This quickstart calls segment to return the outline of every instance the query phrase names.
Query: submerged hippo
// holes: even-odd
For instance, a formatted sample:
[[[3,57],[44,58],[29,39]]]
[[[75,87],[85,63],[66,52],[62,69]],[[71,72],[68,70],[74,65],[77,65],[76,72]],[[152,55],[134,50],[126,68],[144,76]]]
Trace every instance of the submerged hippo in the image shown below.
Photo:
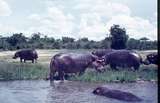
[[[114,69],[118,69],[116,68],[117,66],[122,67],[134,67],[134,70],[138,70],[141,63],[142,63],[142,59],[140,55],[137,53],[132,51],[126,50],[116,50],[114,51],[109,53],[104,56],[103,57],[104,60],[106,65],[109,64],[110,64],[110,67]]]
[[[93,94],[104,96],[106,96],[106,97],[115,99],[129,102],[135,102],[142,101],[142,99],[136,96],[131,93],[118,90],[113,90],[109,89],[106,87],[97,87],[93,92]]]
[[[104,66],[100,63],[103,63],[98,59],[99,58],[91,54],[85,54],[69,53],[59,53],[52,57],[50,64],[50,80],[53,80],[54,78],[55,73],[58,72],[58,76],[59,76],[61,80],[64,80],[64,75],[68,73],[79,73],[79,75],[82,75],[85,71],[87,67],[91,67],[96,69],[97,71],[101,71],[101,70],[103,67]]]
[[[158,54],[156,53],[152,53],[147,55],[145,60],[145,64],[150,65],[148,64],[153,64],[158,65]]]
[[[35,49],[25,49],[17,51],[13,57],[13,59],[20,58],[20,62],[22,62],[23,58],[25,63],[26,60],[31,60],[33,64],[35,59],[36,61],[38,57],[38,55]]]

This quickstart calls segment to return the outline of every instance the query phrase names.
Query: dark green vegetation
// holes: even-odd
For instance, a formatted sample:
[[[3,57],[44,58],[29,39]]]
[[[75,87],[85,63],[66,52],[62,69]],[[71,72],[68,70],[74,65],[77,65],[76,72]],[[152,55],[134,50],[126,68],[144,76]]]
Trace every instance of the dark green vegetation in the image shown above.
[[[126,47],[126,43],[128,39],[128,34],[127,36],[125,28],[120,28],[120,26],[118,25],[113,25],[110,30],[111,40],[111,48],[116,49],[125,49]]]
[[[94,82],[133,82],[137,80],[138,78],[141,80],[157,80],[157,68],[155,65],[143,66],[143,64],[140,68],[140,70],[136,71],[136,72],[128,70],[124,69],[126,70],[115,71],[110,69],[111,68],[107,66],[106,69],[107,69],[106,72],[102,73],[98,73],[94,70],[89,69],[86,71],[84,75],[80,76],[72,76],[69,80],[81,81]],[[47,64],[38,64],[40,63],[35,64],[29,63],[23,64],[25,63],[19,63],[15,62],[11,63],[4,62],[0,62],[0,80],[18,80],[35,79],[44,79],[48,76],[49,70],[49,68]],[[122,69],[124,68],[119,68]]]
[[[0,50],[13,50],[27,48],[46,49],[95,49],[99,48],[102,49],[107,48],[122,49],[122,48],[142,50],[148,50],[157,49],[157,41],[152,41],[145,37],[140,39],[129,38],[127,34],[126,36],[126,29],[122,28],[121,29],[119,25],[113,25],[110,30],[110,34],[106,34],[109,36],[104,37],[104,39],[100,41],[96,41],[90,40],[87,38],[81,38],[77,40],[73,39],[75,38],[67,37],[63,37],[60,39],[56,39],[52,37],[43,36],[46,34],[37,33],[33,33],[31,37],[25,37],[23,33],[15,33],[11,36],[10,37],[6,37],[0,36]],[[5,34],[0,34],[0,35],[4,35]],[[141,35],[140,33],[139,35]]]

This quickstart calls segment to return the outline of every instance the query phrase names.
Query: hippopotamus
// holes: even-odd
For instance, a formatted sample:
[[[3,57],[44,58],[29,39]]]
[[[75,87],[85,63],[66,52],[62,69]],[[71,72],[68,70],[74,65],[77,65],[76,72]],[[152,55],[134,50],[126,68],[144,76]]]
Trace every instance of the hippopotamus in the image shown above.
[[[56,72],[58,72],[58,76],[59,76],[61,80],[64,80],[64,75],[68,73],[72,73],[82,75],[85,71],[87,67],[91,67],[96,69],[96,70],[100,72],[103,68],[102,61],[98,59],[98,57],[89,53],[78,54],[76,53],[59,53],[55,55],[54,55],[51,60],[50,65],[50,77],[49,77],[51,81],[54,80],[54,76]]]
[[[97,56],[100,57],[101,57],[113,51],[116,51],[113,49],[100,49],[92,51],[92,54]]]
[[[138,70],[141,63],[143,63],[142,58],[139,54],[133,51],[127,50],[117,50],[113,51],[109,53],[102,57],[104,60],[106,65],[109,64],[111,65],[109,66],[113,69],[117,70],[116,66],[117,68],[117,66],[122,67],[134,67],[134,70]]]
[[[158,65],[158,54],[156,53],[151,53],[147,55],[145,61],[146,66],[147,65],[152,64]]]
[[[38,57],[38,55],[35,49],[25,49],[17,51],[13,57],[13,59],[20,58],[20,62],[22,62],[23,58],[25,63],[26,60],[31,60],[33,64],[35,59],[36,61]]]
[[[117,99],[118,100],[130,102],[138,102],[142,101],[142,99],[131,93],[118,90],[113,90],[106,87],[97,87],[92,93],[97,95],[104,96],[110,98]]]

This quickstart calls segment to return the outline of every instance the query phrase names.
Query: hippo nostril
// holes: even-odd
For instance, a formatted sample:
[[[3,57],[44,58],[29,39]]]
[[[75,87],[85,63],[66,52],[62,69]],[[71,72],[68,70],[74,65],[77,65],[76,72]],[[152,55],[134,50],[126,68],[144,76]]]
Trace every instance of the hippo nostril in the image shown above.
[[[95,90],[91,93],[96,94],[97,94],[97,91]]]

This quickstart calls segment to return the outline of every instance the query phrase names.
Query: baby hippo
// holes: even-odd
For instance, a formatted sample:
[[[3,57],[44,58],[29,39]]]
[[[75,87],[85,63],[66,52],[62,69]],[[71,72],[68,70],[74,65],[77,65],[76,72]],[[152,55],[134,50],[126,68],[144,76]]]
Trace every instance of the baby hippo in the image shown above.
[[[131,93],[125,92],[118,90],[113,90],[109,89],[106,87],[100,87],[96,88],[93,92],[93,94],[104,96],[106,96],[106,97],[115,99],[125,101],[131,102],[135,102],[142,101],[142,99],[140,99],[140,98],[136,96]]]

